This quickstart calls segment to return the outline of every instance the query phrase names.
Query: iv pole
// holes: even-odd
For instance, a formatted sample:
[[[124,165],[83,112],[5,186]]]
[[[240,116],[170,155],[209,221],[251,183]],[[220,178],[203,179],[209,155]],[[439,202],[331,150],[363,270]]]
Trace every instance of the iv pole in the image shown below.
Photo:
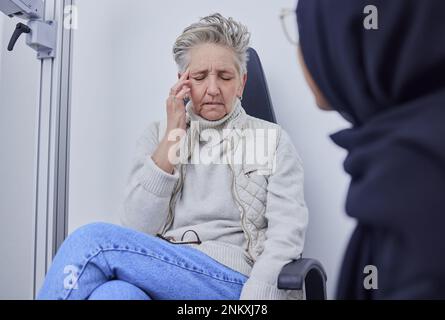
[[[34,191],[34,225],[34,263],[32,267],[33,278],[32,291],[35,299],[52,260],[57,250],[67,235],[68,215],[69,132],[70,114],[71,60],[71,49],[73,32],[72,28],[64,26],[65,9],[73,6],[75,0],[0,0],[0,10],[11,18],[16,17],[27,20],[28,24],[18,23],[9,43],[8,50],[13,54],[14,45],[23,33],[27,35],[26,42],[31,48],[37,51],[37,58],[40,65],[40,84],[37,95],[36,139],[35,143],[37,152],[34,167],[35,180]]]

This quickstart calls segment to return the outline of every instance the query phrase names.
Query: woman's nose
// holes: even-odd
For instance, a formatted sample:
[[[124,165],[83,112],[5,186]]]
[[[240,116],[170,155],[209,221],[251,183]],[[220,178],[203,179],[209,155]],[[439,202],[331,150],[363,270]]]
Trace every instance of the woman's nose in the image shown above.
[[[214,77],[210,77],[210,79],[208,81],[207,93],[210,95],[214,96],[219,94],[220,91],[216,80],[215,79],[211,79]]]

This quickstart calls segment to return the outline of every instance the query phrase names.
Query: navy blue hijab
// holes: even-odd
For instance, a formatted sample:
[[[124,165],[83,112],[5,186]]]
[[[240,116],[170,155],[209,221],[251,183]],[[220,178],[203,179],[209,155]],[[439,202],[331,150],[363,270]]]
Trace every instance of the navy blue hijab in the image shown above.
[[[359,222],[345,253],[338,289],[338,298],[445,298],[445,0],[300,0],[297,11],[301,50],[308,70],[332,107],[352,123],[352,127],[332,135],[333,142],[349,151],[343,167],[352,177],[346,201],[346,213]],[[365,265],[375,265],[378,270],[378,290],[367,290],[363,288]],[[374,5],[378,10],[378,30],[365,30],[363,23],[366,16],[363,12],[366,5]]]

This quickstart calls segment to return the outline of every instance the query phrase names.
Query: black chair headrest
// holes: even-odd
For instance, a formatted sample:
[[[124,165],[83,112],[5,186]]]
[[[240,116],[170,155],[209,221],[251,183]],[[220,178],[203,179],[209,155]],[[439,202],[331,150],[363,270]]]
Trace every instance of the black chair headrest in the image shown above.
[[[262,66],[261,62],[257,53],[253,48],[248,48],[249,58],[247,66],[248,77],[243,96],[242,105],[246,112],[248,114],[254,117],[262,119],[271,122],[276,123],[276,119],[267,83]]]

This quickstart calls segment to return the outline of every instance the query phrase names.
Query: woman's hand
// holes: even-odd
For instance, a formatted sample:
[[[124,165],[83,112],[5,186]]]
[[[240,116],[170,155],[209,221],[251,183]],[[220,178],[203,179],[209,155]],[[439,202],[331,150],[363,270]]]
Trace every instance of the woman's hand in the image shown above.
[[[165,135],[152,156],[152,158],[156,165],[166,172],[172,174],[174,170],[174,167],[168,158],[170,149],[178,142],[176,141],[169,141],[168,138],[169,134],[172,130],[181,129],[186,130],[186,112],[183,99],[188,97],[191,90],[189,76],[189,69],[187,69],[175,85],[171,88],[170,95],[166,102],[167,116],[167,127]]]
[[[169,96],[166,103],[167,115],[167,129],[166,134],[175,129],[181,129],[186,130],[186,112],[184,103],[184,99],[188,97],[191,90],[190,86],[189,73],[190,73],[188,68],[182,75],[176,84],[171,88]]]

